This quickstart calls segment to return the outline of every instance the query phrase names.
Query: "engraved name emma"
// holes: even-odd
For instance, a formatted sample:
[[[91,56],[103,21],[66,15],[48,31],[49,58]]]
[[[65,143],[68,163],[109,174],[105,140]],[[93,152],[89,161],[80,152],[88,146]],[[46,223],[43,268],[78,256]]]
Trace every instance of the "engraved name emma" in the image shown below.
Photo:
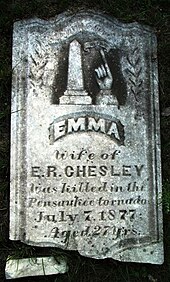
[[[70,134],[78,132],[89,132],[91,131],[101,133],[106,135],[116,142],[119,145],[123,145],[124,141],[124,127],[119,120],[115,119],[107,119],[103,117],[104,116],[100,117],[98,115],[92,116],[85,116],[75,117],[63,116],[62,118],[58,118],[54,120],[54,122],[50,125],[49,130],[49,136],[51,144],[52,144],[59,139],[69,134]]]

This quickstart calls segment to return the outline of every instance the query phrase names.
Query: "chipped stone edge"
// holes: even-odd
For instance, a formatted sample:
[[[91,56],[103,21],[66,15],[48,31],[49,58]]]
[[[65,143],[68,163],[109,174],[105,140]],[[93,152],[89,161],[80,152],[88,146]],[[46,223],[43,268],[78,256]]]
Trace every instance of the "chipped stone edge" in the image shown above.
[[[100,11],[97,11],[88,9],[86,10],[82,10],[77,12],[69,10],[46,20],[36,17],[30,19],[22,20],[21,20],[14,22],[14,28],[19,28],[19,27],[23,28],[23,26],[29,27],[32,25],[37,24],[41,25],[44,29],[51,24],[51,26],[61,25],[62,23],[67,21],[68,23],[73,18],[80,18],[85,16],[88,17],[97,17],[102,20],[110,22],[110,23],[122,28],[126,29],[133,28],[131,29],[136,28],[142,31],[144,30],[147,32],[151,32],[155,33],[156,29],[147,25],[143,24],[145,25],[139,23],[135,21],[130,23],[125,23],[107,14]]]
[[[60,257],[57,258],[57,262],[52,256],[50,257],[36,257],[30,258],[16,259],[12,259],[8,258],[6,264],[5,273],[6,279],[14,279],[23,277],[38,276],[46,275],[63,274],[67,272],[68,268],[67,261]]]
[[[23,205],[24,201],[24,195],[20,195],[19,188],[21,182],[23,166],[18,160],[23,159],[24,153],[24,148],[22,151],[22,142],[24,137],[21,132],[25,129],[19,124],[23,124],[26,109],[20,95],[15,96],[17,83],[13,77],[13,82],[12,87],[13,91],[12,98],[14,102],[12,104],[12,113],[16,115],[11,122],[11,144],[12,150],[11,157],[13,160],[11,163],[11,170],[12,174],[11,178],[12,186],[16,188],[11,190],[11,211],[15,210],[15,217],[13,218],[13,222],[10,226],[10,238],[13,240],[20,240],[25,242],[23,234],[22,236],[20,226],[24,226],[23,222],[24,222],[23,216],[19,217],[20,213],[24,207]],[[152,141],[153,157],[154,157],[155,169],[153,173],[155,184],[157,188],[155,197],[156,197],[159,203],[161,202],[162,189],[161,188],[161,168],[160,145],[160,136],[159,132],[160,128],[159,107],[158,83],[157,79],[158,75],[157,59],[150,62],[150,81],[152,82],[151,89],[151,101],[154,123],[152,130],[152,137],[155,137]],[[39,23],[45,29],[44,25],[49,25],[49,21],[47,21],[36,18],[17,22],[14,25],[14,34],[22,32],[23,28],[32,25]],[[158,204],[157,213],[156,217],[157,221],[157,234],[159,234],[158,242],[154,247],[162,251],[163,247],[162,242],[163,235],[162,226],[162,209],[161,204]],[[133,28],[137,28],[143,31],[143,26],[137,23],[124,24],[114,19],[109,19],[102,14],[98,13],[98,15],[101,21],[101,15],[105,21],[110,21],[112,25],[114,24],[122,27],[126,29]],[[156,37],[152,28],[148,27],[144,27],[146,32],[151,39],[150,43],[152,50],[151,56],[156,53],[156,49],[157,45],[156,41]],[[55,27],[62,24],[63,18],[68,13],[64,13],[50,20],[51,25]],[[87,16],[96,15],[95,13],[81,12],[78,16],[86,15]],[[149,261],[150,263],[163,264],[163,258],[158,261],[160,262],[155,262],[155,259]],[[27,33],[25,33],[25,43],[27,46]],[[65,21],[69,21],[71,16],[69,16]],[[14,198],[19,204],[14,204]],[[120,260],[114,254],[114,258]],[[14,63],[13,59],[13,68],[15,68]],[[33,242],[29,242],[30,245],[34,243]],[[78,15],[73,15],[75,18]],[[18,66],[16,71],[19,71]],[[41,243],[39,245],[44,246]],[[127,261],[129,256],[127,255]]]

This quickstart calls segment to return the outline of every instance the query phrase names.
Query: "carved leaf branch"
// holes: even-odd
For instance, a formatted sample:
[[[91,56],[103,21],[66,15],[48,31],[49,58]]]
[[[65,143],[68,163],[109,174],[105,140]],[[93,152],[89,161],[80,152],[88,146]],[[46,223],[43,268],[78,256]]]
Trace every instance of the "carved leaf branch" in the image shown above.
[[[30,76],[30,80],[32,85],[35,86],[36,84],[39,85],[40,88],[43,84],[44,78],[43,80],[44,73],[44,69],[48,61],[48,58],[46,53],[45,48],[37,39],[36,41],[36,45],[33,51],[30,56],[31,60]]]
[[[126,75],[130,88],[130,89],[134,96],[136,101],[138,101],[138,95],[141,93],[142,89],[143,80],[142,77],[142,64],[140,55],[140,51],[138,47],[136,47],[132,52],[127,55],[126,60]]]

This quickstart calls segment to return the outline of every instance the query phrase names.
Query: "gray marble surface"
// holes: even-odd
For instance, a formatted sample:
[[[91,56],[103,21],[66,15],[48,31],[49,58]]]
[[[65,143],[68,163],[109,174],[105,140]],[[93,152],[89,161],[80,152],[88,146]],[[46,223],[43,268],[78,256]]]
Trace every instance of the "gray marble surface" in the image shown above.
[[[14,279],[23,277],[36,276],[52,275],[57,274],[62,274],[67,272],[68,271],[68,267],[66,262],[64,259],[58,258],[57,261],[52,257],[37,257],[33,258],[13,259],[8,259],[6,263],[5,273],[7,281],[9,279]]]
[[[46,21],[37,18],[14,23],[13,36],[13,72],[11,130],[11,186],[10,239],[37,246],[53,246],[70,250],[78,250],[81,255],[99,259],[110,257],[116,260],[161,264],[163,260],[161,192],[161,172],[159,116],[158,82],[156,52],[157,47],[155,35],[151,28],[136,23],[128,24],[121,23],[104,15],[91,12],[83,12],[76,14],[63,14],[53,19]]]

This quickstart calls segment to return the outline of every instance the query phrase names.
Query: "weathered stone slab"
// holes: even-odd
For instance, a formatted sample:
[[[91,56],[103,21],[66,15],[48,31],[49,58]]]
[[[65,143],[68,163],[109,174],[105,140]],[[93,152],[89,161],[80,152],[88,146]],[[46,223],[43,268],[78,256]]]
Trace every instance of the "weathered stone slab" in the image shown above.
[[[6,267],[5,271],[6,279],[12,279],[31,276],[38,276],[47,275],[62,274],[67,272],[68,270],[67,262],[60,258],[59,257],[57,262],[54,258],[55,257],[37,257],[35,258],[14,259],[11,259],[7,260]]]
[[[100,259],[110,257],[118,260],[161,264],[163,261],[161,195],[161,175],[158,86],[156,51],[156,37],[151,29],[136,23],[124,24],[100,14],[89,12],[83,12],[76,14],[64,14],[48,21],[34,19],[15,23],[13,45],[13,77],[11,139],[11,196],[10,239],[20,240],[28,244],[39,246],[54,246],[71,250],[78,250],[82,255]]]

